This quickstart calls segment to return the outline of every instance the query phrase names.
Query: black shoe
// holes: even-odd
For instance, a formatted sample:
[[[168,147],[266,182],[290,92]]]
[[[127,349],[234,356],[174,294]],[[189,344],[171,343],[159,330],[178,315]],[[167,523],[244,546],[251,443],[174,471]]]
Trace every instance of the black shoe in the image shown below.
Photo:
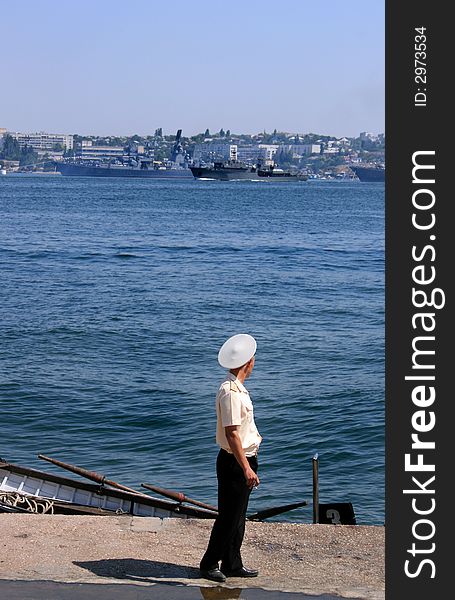
[[[259,573],[259,571],[254,569],[248,569],[244,567],[242,567],[238,569],[233,571],[228,571],[224,573],[228,577],[257,577]]]
[[[203,578],[217,582],[225,582],[226,580],[226,576],[217,568],[216,568],[208,570],[200,569],[200,574]]]

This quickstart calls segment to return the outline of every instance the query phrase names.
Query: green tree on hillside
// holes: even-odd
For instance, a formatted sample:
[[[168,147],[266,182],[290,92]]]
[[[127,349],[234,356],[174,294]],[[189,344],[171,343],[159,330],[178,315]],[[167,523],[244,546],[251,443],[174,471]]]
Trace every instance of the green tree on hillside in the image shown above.
[[[26,145],[21,149],[19,158],[20,162],[20,166],[27,166],[35,164],[38,162],[38,155],[31,146]]]
[[[293,155],[292,152],[282,149],[275,155],[275,160],[277,164],[281,167],[284,167],[288,168],[295,164],[296,161],[293,159]]]
[[[20,160],[21,154],[21,150],[18,141],[10,135],[8,133],[4,138],[3,147],[0,153],[0,158],[7,160],[14,160],[12,161]]]

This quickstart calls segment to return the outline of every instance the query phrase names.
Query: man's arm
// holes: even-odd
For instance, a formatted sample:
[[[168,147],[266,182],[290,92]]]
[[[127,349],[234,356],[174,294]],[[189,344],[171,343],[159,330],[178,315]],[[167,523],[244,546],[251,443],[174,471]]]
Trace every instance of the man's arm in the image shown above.
[[[236,459],[243,470],[248,487],[253,488],[251,487],[259,485],[260,481],[258,476],[251,468],[244,452],[238,430],[238,425],[225,427],[226,438],[231,449]]]

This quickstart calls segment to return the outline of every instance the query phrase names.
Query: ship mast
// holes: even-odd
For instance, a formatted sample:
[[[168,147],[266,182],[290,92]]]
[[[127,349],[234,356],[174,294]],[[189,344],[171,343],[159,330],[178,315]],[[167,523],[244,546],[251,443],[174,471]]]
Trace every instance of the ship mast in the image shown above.
[[[172,162],[176,162],[177,156],[181,153],[183,152],[183,148],[181,142],[180,143],[182,131],[180,128],[177,132],[176,136],[176,140],[174,145],[172,151],[170,159]]]

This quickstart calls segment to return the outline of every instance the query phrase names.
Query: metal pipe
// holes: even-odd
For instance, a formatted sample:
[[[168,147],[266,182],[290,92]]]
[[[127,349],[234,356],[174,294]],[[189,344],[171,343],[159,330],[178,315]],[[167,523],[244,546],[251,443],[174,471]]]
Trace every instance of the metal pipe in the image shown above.
[[[193,499],[188,497],[183,493],[158,487],[147,483],[142,483],[142,487],[146,488],[166,497],[176,500],[181,503],[186,502],[212,511],[217,513],[218,509],[213,506]]]
[[[313,475],[313,524],[319,523],[319,500],[318,477],[319,465],[318,452],[312,457]]]
[[[39,454],[38,458],[49,462],[55,465],[98,483],[102,486],[106,485],[143,497],[150,498],[150,496],[144,493],[140,492],[109,479],[104,476],[93,471],[89,471],[80,467],[67,463]]]

